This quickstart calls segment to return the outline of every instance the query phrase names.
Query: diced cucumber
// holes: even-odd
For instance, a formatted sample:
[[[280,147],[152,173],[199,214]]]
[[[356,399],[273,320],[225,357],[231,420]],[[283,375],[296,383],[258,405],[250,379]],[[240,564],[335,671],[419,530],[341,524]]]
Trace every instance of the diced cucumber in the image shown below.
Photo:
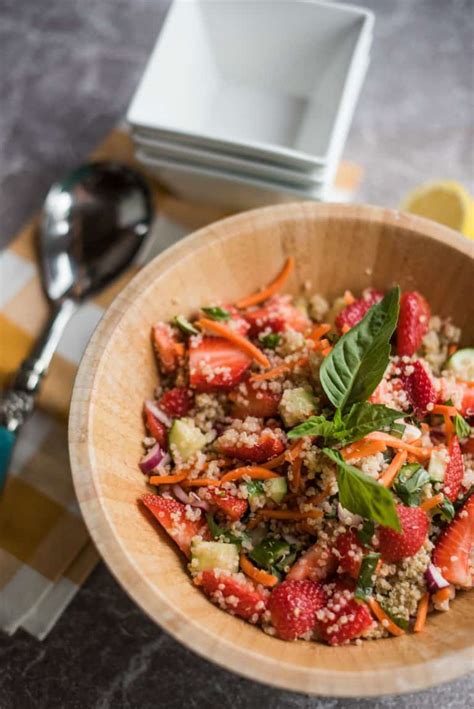
[[[446,367],[455,374],[458,379],[471,382],[474,381],[474,348],[463,348],[453,354],[448,361]]]
[[[438,450],[434,449],[431,454],[428,470],[428,474],[433,482],[442,482],[444,479],[447,466],[446,452],[442,450]]]
[[[206,436],[195,425],[191,419],[181,418],[183,419],[175,419],[170,430],[169,435],[170,452],[175,460],[177,457],[180,461],[185,462],[202,449],[206,445],[207,441]]]
[[[304,421],[310,416],[315,413],[315,404],[313,394],[302,387],[285,390],[279,405],[279,412],[283,419],[286,427],[292,427]]]
[[[287,481],[285,477],[275,477],[264,481],[263,487],[264,489],[265,495],[276,503],[280,503],[284,498],[287,493]]]
[[[237,572],[239,568],[239,553],[237,545],[222,542],[208,541],[204,541],[200,540],[191,544],[191,569],[196,572],[217,569],[226,570],[230,572]]]
[[[255,511],[255,510],[264,505],[265,497],[265,491],[264,486],[262,482],[257,480],[253,480],[246,483],[248,494],[247,498],[251,511]]]

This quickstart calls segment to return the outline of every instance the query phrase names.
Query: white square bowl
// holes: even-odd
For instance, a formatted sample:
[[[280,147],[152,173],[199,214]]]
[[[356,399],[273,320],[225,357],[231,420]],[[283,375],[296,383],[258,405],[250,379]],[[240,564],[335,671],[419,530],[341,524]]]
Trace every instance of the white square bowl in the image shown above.
[[[368,52],[373,22],[373,14],[361,8],[303,0],[187,0],[175,0],[128,112],[128,120],[134,128],[148,131],[161,140],[171,140],[262,159],[279,160],[281,164],[308,170],[326,164],[340,133],[346,133],[338,120],[339,109],[357,76],[361,52]]]

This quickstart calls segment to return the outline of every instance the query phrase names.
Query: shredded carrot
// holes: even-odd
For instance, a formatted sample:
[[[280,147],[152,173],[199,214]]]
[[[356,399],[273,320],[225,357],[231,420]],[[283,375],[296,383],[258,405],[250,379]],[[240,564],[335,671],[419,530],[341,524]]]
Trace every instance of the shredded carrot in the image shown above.
[[[433,601],[437,603],[442,603],[451,598],[451,590],[452,592],[451,586],[446,586],[448,587],[443,588],[436,592],[433,596]]]
[[[458,345],[454,343],[453,343],[448,346],[448,356],[452,356],[458,349]]]
[[[349,290],[345,290],[343,297],[344,301],[346,305],[350,305],[355,302],[355,298],[351,291]]]
[[[268,359],[259,348],[254,345],[246,338],[222,323],[206,318],[200,318],[196,324],[202,329],[206,329],[217,335],[227,339],[265,368],[270,368],[270,363]]]
[[[215,479],[207,478],[198,478],[196,479],[188,479],[183,482],[183,487],[190,487],[211,486],[220,486],[220,481]]]
[[[243,572],[250,578],[256,582],[268,587],[274,587],[278,582],[278,578],[273,575],[255,567],[245,555],[241,553],[240,558],[240,565]]]
[[[407,452],[404,450],[399,450],[396,454],[388,467],[377,481],[385,487],[389,488],[392,484],[396,477],[399,471],[404,464],[407,458]]]
[[[316,343],[325,335],[331,330],[331,325],[326,323],[321,323],[323,324],[316,325],[312,331],[308,338],[309,339]]]
[[[287,458],[286,458],[288,451],[286,451],[281,454],[274,458],[273,458],[266,462],[261,464],[261,468],[262,467],[266,469],[271,470],[280,466],[287,462]]]
[[[389,631],[392,635],[397,636],[405,635],[405,631],[393,622],[392,620],[385,612],[379,604],[374,598],[369,598],[367,602],[373,614],[380,622],[385,629]]]
[[[223,475],[220,481],[222,483],[236,480],[244,476],[247,476],[255,480],[264,480],[272,478],[279,477],[279,475],[265,468],[257,466],[243,466],[230,471]]]
[[[291,470],[292,474],[291,478],[290,487],[295,493],[300,489],[301,481],[302,457],[297,457],[291,464]]]
[[[324,338],[318,341],[315,345],[315,349],[316,351],[320,351],[325,349],[330,346],[330,343],[328,339]]]
[[[423,502],[420,506],[424,511],[427,511],[437,506],[438,505],[443,502],[444,496],[442,493],[440,493],[428,499]]]
[[[302,450],[304,446],[304,438],[298,438],[290,445],[289,449],[285,452],[286,460],[291,463],[298,457],[299,457]]]
[[[292,510],[278,510],[263,508],[258,511],[257,515],[265,519],[272,519],[295,520],[297,521],[309,518],[317,519],[323,516],[323,512],[319,510],[310,510],[305,512],[301,512]]]
[[[327,357],[330,352],[331,352],[333,348],[332,345],[328,345],[328,346],[322,349],[321,352],[321,353],[323,357]]]
[[[387,447],[384,441],[375,441],[363,439],[361,441],[348,445],[340,451],[342,456],[346,460],[357,458],[361,458],[373,455],[379,452],[383,452]]]
[[[430,426],[426,423],[422,422],[420,425],[422,432],[425,433],[425,434],[430,432]]]
[[[426,460],[430,458],[432,450],[431,448],[421,447],[408,443],[389,434],[378,432],[372,432],[365,437],[365,440],[376,440],[385,442],[387,446],[396,449],[403,449],[412,454],[418,459]]]
[[[309,359],[307,355],[302,356],[302,357],[280,365],[266,372],[252,375],[250,380],[257,381],[261,381],[274,379],[285,374],[298,366],[306,365]]]
[[[350,331],[351,328],[350,327],[348,323],[344,323],[341,330],[343,335]]]
[[[423,630],[426,620],[428,610],[430,594],[427,591],[422,597],[420,601],[418,606],[416,620],[413,628],[414,632],[419,632]]]
[[[430,413],[437,414],[444,416],[454,416],[457,414],[457,410],[455,406],[449,405],[435,404],[433,408]]]
[[[175,342],[173,346],[174,346],[174,350],[176,353],[178,357],[183,357],[185,353],[185,347],[183,343],[179,342]]]
[[[314,505],[320,504],[322,502],[329,496],[330,492],[330,486],[328,485],[319,493],[309,498],[308,503]]]
[[[444,418],[444,425],[446,440],[448,446],[450,445],[452,438],[454,434],[454,425],[449,415],[445,415]]]
[[[171,484],[175,484],[184,481],[188,477],[190,470],[185,470],[174,474],[161,476],[159,475],[151,476],[149,479],[149,483],[153,485]]]
[[[295,263],[294,257],[290,256],[287,260],[283,268],[276,278],[270,284],[260,291],[240,300],[236,302],[236,307],[242,309],[254,305],[259,304],[278,292],[282,287],[294,269]]]

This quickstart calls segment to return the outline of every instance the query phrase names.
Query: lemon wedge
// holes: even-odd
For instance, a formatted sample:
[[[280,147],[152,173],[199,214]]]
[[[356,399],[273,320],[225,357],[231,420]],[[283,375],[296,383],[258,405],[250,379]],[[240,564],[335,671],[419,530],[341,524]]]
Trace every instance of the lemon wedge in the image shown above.
[[[474,201],[462,185],[454,181],[440,181],[425,184],[412,191],[400,206],[401,210],[431,219],[458,231],[474,240]]]

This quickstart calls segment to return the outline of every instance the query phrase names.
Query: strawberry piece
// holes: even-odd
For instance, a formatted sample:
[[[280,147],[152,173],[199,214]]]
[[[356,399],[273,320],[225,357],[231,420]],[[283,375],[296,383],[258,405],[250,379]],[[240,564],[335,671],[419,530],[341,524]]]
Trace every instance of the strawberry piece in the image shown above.
[[[383,293],[375,289],[371,288],[366,290],[361,298],[343,308],[336,318],[335,323],[338,330],[342,332],[344,326],[351,328],[358,324],[363,318],[371,307],[382,300],[383,296]]]
[[[224,338],[216,337],[199,337],[190,339],[189,360],[190,386],[200,392],[229,391],[241,382],[246,372],[252,364],[252,359],[246,353]]]
[[[217,569],[200,572],[194,579],[194,583],[202,588],[205,594],[215,603],[233,615],[237,615],[253,623],[257,623],[266,609],[268,600],[269,592],[261,586],[257,586],[241,574],[228,574],[220,573]]]
[[[459,493],[464,475],[464,463],[458,437],[454,435],[451,440],[449,447],[449,461],[445,472],[443,490],[444,494],[453,502],[455,502]]]
[[[174,499],[160,496],[149,493],[142,497],[142,502],[152,513],[158,521],[173,539],[184,554],[189,558],[191,542],[194,536],[199,535],[206,537],[209,534],[206,523],[199,520],[194,521],[190,520],[186,517],[186,508],[184,504]]]
[[[403,293],[400,300],[400,311],[397,329],[397,352],[399,356],[412,356],[420,347],[422,340],[428,329],[431,313],[430,308],[425,298],[419,292],[414,291]]]
[[[268,608],[271,614],[272,623],[278,636],[284,640],[293,640],[303,635],[315,626],[315,613],[324,606],[326,599],[322,586],[318,582],[307,580],[285,580],[272,591],[268,604]]]
[[[164,413],[173,418],[178,418],[186,416],[192,406],[193,400],[192,394],[186,387],[176,387],[163,394],[158,403],[158,405]]]
[[[435,389],[431,378],[419,360],[408,366],[405,370],[414,369],[411,373],[402,375],[402,380],[408,399],[412,406],[416,417],[420,419],[424,418],[427,413],[429,404],[433,404],[438,400],[438,395]]]
[[[247,443],[242,445],[238,445],[234,443],[228,443],[226,435],[216,441],[216,447],[222,454],[239,460],[257,463],[263,463],[281,454],[285,449],[285,444],[279,437],[270,430],[267,429],[258,435],[255,443]]]
[[[225,310],[230,313],[231,317],[230,320],[226,321],[226,325],[235,332],[244,336],[246,336],[250,329],[250,325],[238,309],[233,306],[225,306]]]
[[[248,416],[259,418],[273,417],[277,415],[279,404],[281,397],[281,393],[276,393],[268,389],[258,388],[257,383],[248,381],[241,384],[238,390],[230,393],[229,398],[232,402],[231,415],[235,418],[244,419]]]
[[[179,362],[179,358],[184,354],[184,348],[183,344],[177,341],[174,331],[168,323],[160,322],[152,327],[152,341],[157,356],[160,369],[163,373],[167,374],[176,371]]]
[[[286,579],[298,580],[309,579],[313,581],[321,581],[326,579],[336,571],[338,564],[338,560],[332,549],[322,542],[317,542],[304,553],[300,557],[291,568]]]
[[[301,332],[307,330],[311,323],[305,314],[299,309],[292,305],[290,296],[274,296],[268,300],[264,306],[245,311],[244,316],[250,326],[250,335],[255,338],[263,331],[270,330],[273,332],[281,332],[287,329],[292,329]]]
[[[156,418],[151,410],[145,405],[144,409],[145,423],[149,433],[157,442],[163,450],[168,450],[168,439],[167,430],[163,423]]]
[[[470,559],[474,548],[474,495],[471,495],[448,526],[442,533],[433,552],[433,562],[440,570],[444,578],[452,584],[468,589],[474,585],[474,577],[470,563]]]
[[[440,388],[439,401],[446,401],[451,399],[456,407],[464,417],[469,418],[474,417],[474,382],[469,382],[457,381],[451,377],[439,377]]]
[[[248,505],[247,501],[227,493],[222,490],[214,490],[210,489],[207,494],[207,496],[211,504],[219,508],[227,517],[233,521],[239,520],[244,515],[247,510]]]
[[[336,537],[334,545],[334,551],[335,555],[338,559],[338,568],[342,573],[346,573],[354,579],[358,578],[363,555],[363,548],[358,539],[354,530],[350,530]]]
[[[373,620],[370,612],[366,604],[356,601],[352,590],[340,583],[336,583],[323,587],[329,597],[324,608],[316,613],[317,625],[320,635],[329,645],[341,645],[359,637],[372,626]]]
[[[401,504],[397,504],[397,512],[401,526],[401,532],[398,532],[391,528],[382,526],[379,529],[379,550],[385,562],[397,562],[407,557],[414,556],[424,543],[428,530],[429,524],[429,520],[426,514],[421,508],[413,507],[408,507]]]

